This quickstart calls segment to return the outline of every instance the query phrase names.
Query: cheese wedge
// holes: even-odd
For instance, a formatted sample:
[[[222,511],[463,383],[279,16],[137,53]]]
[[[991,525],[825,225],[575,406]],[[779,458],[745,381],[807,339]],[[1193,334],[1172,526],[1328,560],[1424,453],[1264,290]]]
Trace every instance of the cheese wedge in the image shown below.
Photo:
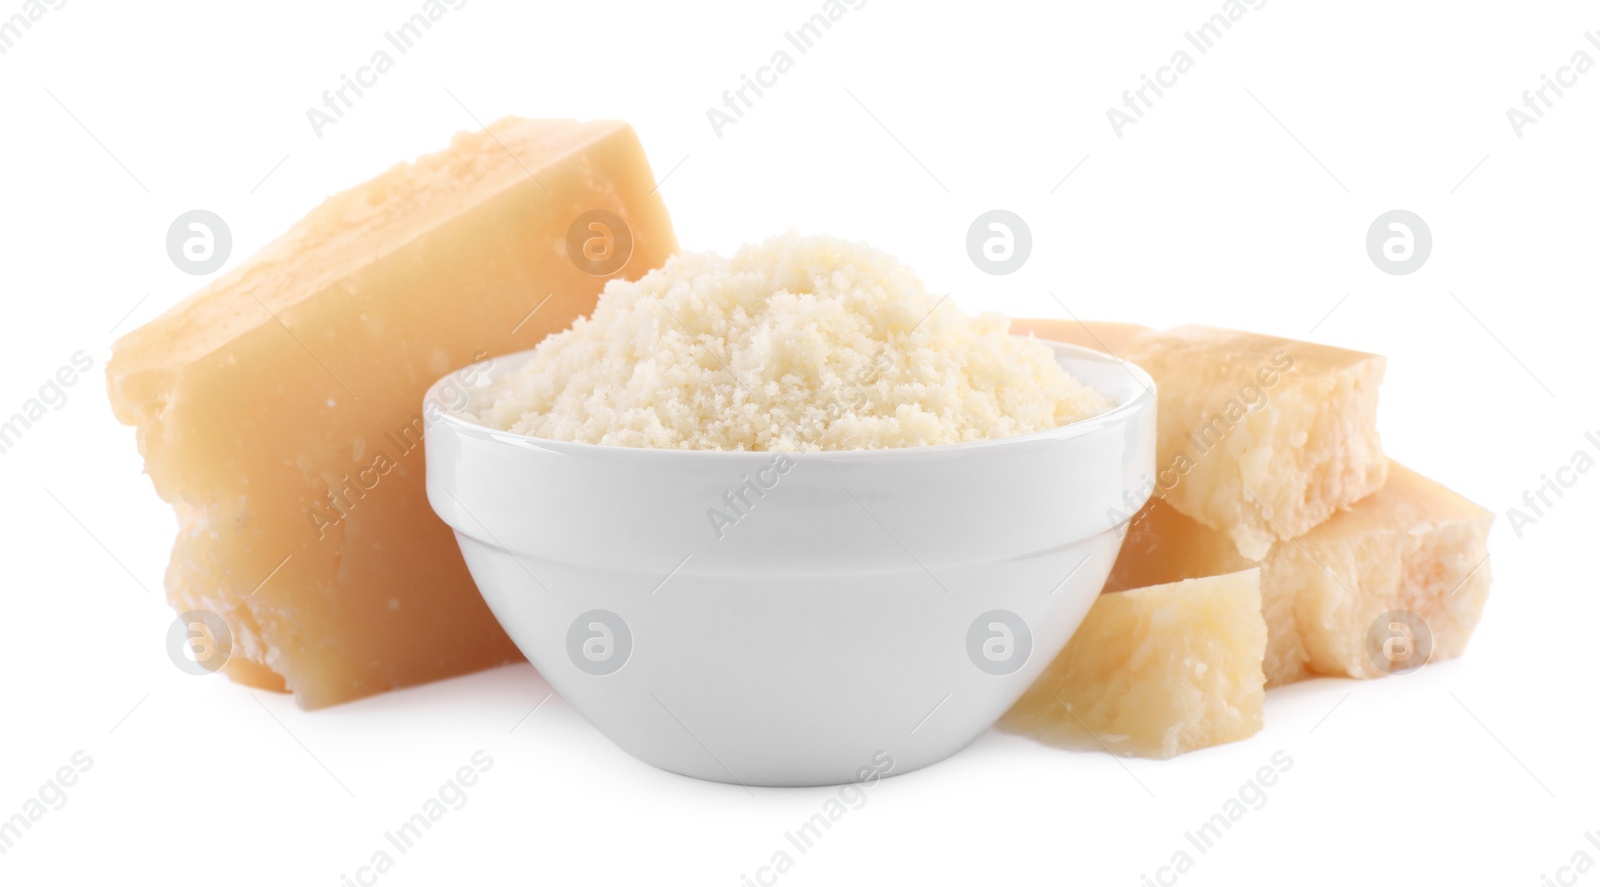
[[[1367,678],[1394,673],[1415,653],[1414,665],[1462,655],[1479,620],[1490,589],[1487,543],[1492,514],[1429,479],[1391,461],[1384,488],[1295,539],[1276,543],[1260,563],[1262,601],[1269,637],[1264,667],[1269,685],[1280,685],[1318,674]],[[1258,564],[1240,556],[1229,538],[1154,501],[1134,518],[1106,587],[1110,591],[1236,571]],[[1391,638],[1401,638],[1399,657]]]
[[[1190,326],[1135,334],[1121,356],[1145,369],[1157,382],[1159,398],[1157,469],[1153,492],[1183,514],[1229,536],[1244,557],[1260,560],[1275,541],[1299,536],[1383,485],[1387,465],[1376,428],[1378,390],[1386,364],[1380,356],[1254,333]]]
[[[1138,324],[1103,321],[1081,321],[1070,319],[1038,318],[1020,318],[1011,320],[1010,332],[1015,335],[1033,335],[1041,339],[1085,347],[1120,356],[1133,336],[1150,328]]]
[[[1163,758],[1248,737],[1261,729],[1264,694],[1263,656],[1267,640],[1257,570],[1251,570],[1100,595],[1068,645],[1000,722],[1003,731],[1026,735],[1050,745],[1078,749],[1104,749],[1117,755]]]
[[[453,370],[463,392],[497,355],[529,348],[590,310],[608,277],[637,278],[675,252],[676,240],[641,146],[626,123],[507,119],[328,200],[251,260],[116,343],[106,374],[116,417],[138,429],[138,442],[157,492],[176,507],[181,527],[167,576],[168,599],[180,611],[208,609],[225,619],[234,640],[226,671],[241,683],[294,693],[299,704],[311,709],[519,659],[472,584],[450,531],[429,508],[423,485],[423,391]]]

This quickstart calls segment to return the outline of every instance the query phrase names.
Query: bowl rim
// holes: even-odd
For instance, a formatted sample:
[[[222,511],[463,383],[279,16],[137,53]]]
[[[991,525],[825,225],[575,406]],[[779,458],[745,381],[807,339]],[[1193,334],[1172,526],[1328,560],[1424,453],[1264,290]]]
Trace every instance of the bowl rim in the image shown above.
[[[927,446],[840,450],[722,450],[631,447],[549,439],[493,428],[466,417],[457,409],[446,409],[437,392],[456,377],[459,368],[432,382],[423,397],[423,415],[426,433],[438,426],[447,426],[456,434],[501,444],[567,455],[624,460],[663,459],[677,461],[771,461],[780,456],[811,463],[940,457],[954,454],[1043,441],[1067,441],[1124,423],[1156,403],[1155,382],[1145,369],[1108,352],[1036,336],[1010,333],[1013,337],[1036,340],[1052,348],[1059,363],[1061,358],[1119,366],[1132,376],[1138,387],[1127,400],[1104,412],[1060,426],[1023,435]],[[517,367],[532,354],[535,348],[493,357]],[[439,406],[430,414],[430,405]]]

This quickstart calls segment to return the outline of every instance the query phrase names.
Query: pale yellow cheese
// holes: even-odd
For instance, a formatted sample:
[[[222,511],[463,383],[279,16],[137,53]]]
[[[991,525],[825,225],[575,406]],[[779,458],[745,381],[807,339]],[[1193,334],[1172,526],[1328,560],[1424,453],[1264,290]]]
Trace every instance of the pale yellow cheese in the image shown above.
[[[1259,334],[1194,326],[1134,334],[1120,356],[1147,370],[1156,382],[1159,400],[1156,476],[1148,483],[1151,492],[1187,516],[1229,536],[1243,556],[1262,558],[1275,540],[1297,537],[1382,486],[1387,468],[1376,427],[1378,391],[1386,363],[1381,356]]]
[[[1463,654],[1480,617],[1490,589],[1487,538],[1493,514],[1430,480],[1391,461],[1385,487],[1295,539],[1277,542],[1260,562],[1262,602],[1269,634],[1265,668],[1269,686],[1317,675],[1373,677],[1413,668],[1407,648],[1417,648],[1423,661],[1435,661]],[[1187,518],[1159,502],[1152,502],[1134,518],[1106,588],[1111,591],[1244,569],[1258,564],[1242,556],[1226,536]],[[1399,657],[1389,638],[1402,638]]]
[[[1011,321],[1010,332],[1015,335],[1032,335],[1040,339],[1087,347],[1114,355],[1120,355],[1134,336],[1149,329],[1145,326],[1132,323],[1104,321],[1080,321],[1073,319],[1039,318],[1018,318]]]
[[[643,151],[626,123],[506,119],[328,200],[262,252],[116,344],[106,374],[117,418],[137,427],[139,445],[157,492],[176,508],[181,528],[167,575],[168,598],[178,610],[205,609],[222,616],[233,638],[228,674],[251,685],[293,692],[301,706],[312,708],[486,667],[518,657],[475,589],[448,527],[431,512],[423,487],[423,392],[432,382],[457,369],[460,389],[470,384],[495,356],[528,348],[589,310],[608,277],[635,278],[665,261],[677,244]]]
[[[494,427],[546,439],[629,447],[756,451],[855,450],[930,446],[1033,434],[1103,413],[1114,404],[1109,397],[1069,375],[1042,343],[1007,335],[1008,320],[999,314],[968,315],[931,292],[899,261],[865,244],[793,232],[740,248],[730,258],[704,252],[679,255],[639,281],[608,286],[592,315],[540,344],[529,362],[479,395],[478,419]]]
[[[1252,569],[1226,575],[1194,579],[1100,595],[1077,632],[1044,673],[1003,718],[999,727],[1058,747],[1106,750],[1119,755],[1161,758],[1249,737],[1261,728],[1264,693],[1263,657],[1268,633],[1262,617],[1258,570]]]

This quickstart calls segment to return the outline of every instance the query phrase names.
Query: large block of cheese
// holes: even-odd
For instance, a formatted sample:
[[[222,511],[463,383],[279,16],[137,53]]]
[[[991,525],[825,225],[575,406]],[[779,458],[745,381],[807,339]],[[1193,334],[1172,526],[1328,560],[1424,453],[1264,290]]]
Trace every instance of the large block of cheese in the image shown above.
[[[1104,749],[1120,755],[1163,758],[1248,737],[1261,729],[1264,694],[1263,656],[1268,634],[1262,618],[1258,570],[1252,569],[1227,575],[1194,579],[1100,595],[1077,632],[1044,673],[1000,722],[1002,730],[1027,735],[1047,744],[1076,749]]]
[[[1037,338],[1090,348],[1118,356],[1125,350],[1128,343],[1136,334],[1147,331],[1148,327],[1132,323],[1104,321],[1081,321],[1073,319],[1039,318],[1018,318],[1011,321],[1010,332],[1015,335],[1033,335]]]
[[[642,149],[626,123],[507,119],[330,199],[248,262],[116,343],[106,374],[117,418],[134,426],[155,488],[178,511],[180,530],[167,576],[168,599],[178,610],[205,609],[224,617],[234,639],[228,674],[243,683],[293,692],[301,706],[313,708],[502,663],[518,656],[475,590],[449,529],[433,515],[424,494],[421,397],[429,384],[460,367],[463,386],[496,355],[526,349],[591,309],[608,276],[635,278],[664,261],[677,245]]]
[[[1277,542],[1260,563],[1262,601],[1269,634],[1265,668],[1269,686],[1317,675],[1374,677],[1463,653],[1485,605],[1490,587],[1487,540],[1492,514],[1438,484],[1396,463],[1390,463],[1384,488],[1295,539]],[[1191,520],[1157,501],[1135,516],[1106,588],[1114,590],[1229,572],[1258,565],[1240,555],[1226,536]],[[1389,638],[1402,638],[1397,659]],[[1408,664],[1413,649],[1421,659]],[[1397,610],[1415,615],[1394,617]]]
[[[1229,536],[1243,555],[1259,560],[1275,540],[1297,537],[1383,485],[1386,467],[1376,427],[1378,390],[1386,364],[1381,356],[1259,334],[1195,326],[1135,334],[1121,356],[1150,372],[1159,389],[1156,495],[1184,514]]]

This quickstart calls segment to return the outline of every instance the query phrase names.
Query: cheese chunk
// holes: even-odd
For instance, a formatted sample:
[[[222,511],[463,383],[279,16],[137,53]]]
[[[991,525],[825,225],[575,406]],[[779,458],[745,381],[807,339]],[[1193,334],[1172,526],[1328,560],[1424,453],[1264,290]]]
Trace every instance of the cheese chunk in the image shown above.
[[[1135,334],[1121,356],[1147,370],[1157,383],[1160,405],[1154,494],[1187,516],[1229,536],[1243,556],[1261,559],[1275,540],[1297,537],[1383,485],[1386,467],[1376,427],[1378,389],[1386,366],[1383,357],[1321,345],[1245,332],[1190,326]]]
[[[1149,328],[1138,324],[1104,321],[1081,321],[1070,319],[1038,318],[1020,318],[1011,320],[1010,332],[1015,335],[1031,335],[1045,340],[1081,346],[1120,356],[1133,336]]]
[[[1417,650],[1421,662],[1462,655],[1487,601],[1490,584],[1487,543],[1492,514],[1429,479],[1391,461],[1385,487],[1297,539],[1278,542],[1260,563],[1262,599],[1269,637],[1264,667],[1269,685],[1280,685],[1315,675],[1378,677],[1405,666],[1384,653],[1384,641],[1404,633],[1406,645]],[[1136,515],[1107,585],[1108,591],[1229,572],[1257,565],[1239,555],[1228,537],[1187,518],[1157,501]],[[1415,615],[1383,618],[1398,611]]]
[[[1262,618],[1258,570],[1251,570],[1100,595],[1067,646],[1001,721],[1001,729],[1065,748],[1106,750],[1119,755],[1168,758],[1184,752],[1243,739],[1261,729],[1264,694],[1263,657],[1268,632]]]
[[[484,132],[458,135],[447,150],[404,164],[328,200],[245,264],[116,343],[106,373],[116,417],[134,426],[156,492],[176,507],[181,527],[167,575],[168,600],[180,611],[209,609],[227,622],[234,645],[226,672],[246,684],[294,693],[301,707],[315,708],[520,658],[474,588],[449,528],[434,515],[423,492],[423,393],[432,382],[456,370],[463,390],[495,355],[526,349],[591,310],[607,277],[637,278],[676,251],[675,237],[640,145],[626,123],[504,119]]]

